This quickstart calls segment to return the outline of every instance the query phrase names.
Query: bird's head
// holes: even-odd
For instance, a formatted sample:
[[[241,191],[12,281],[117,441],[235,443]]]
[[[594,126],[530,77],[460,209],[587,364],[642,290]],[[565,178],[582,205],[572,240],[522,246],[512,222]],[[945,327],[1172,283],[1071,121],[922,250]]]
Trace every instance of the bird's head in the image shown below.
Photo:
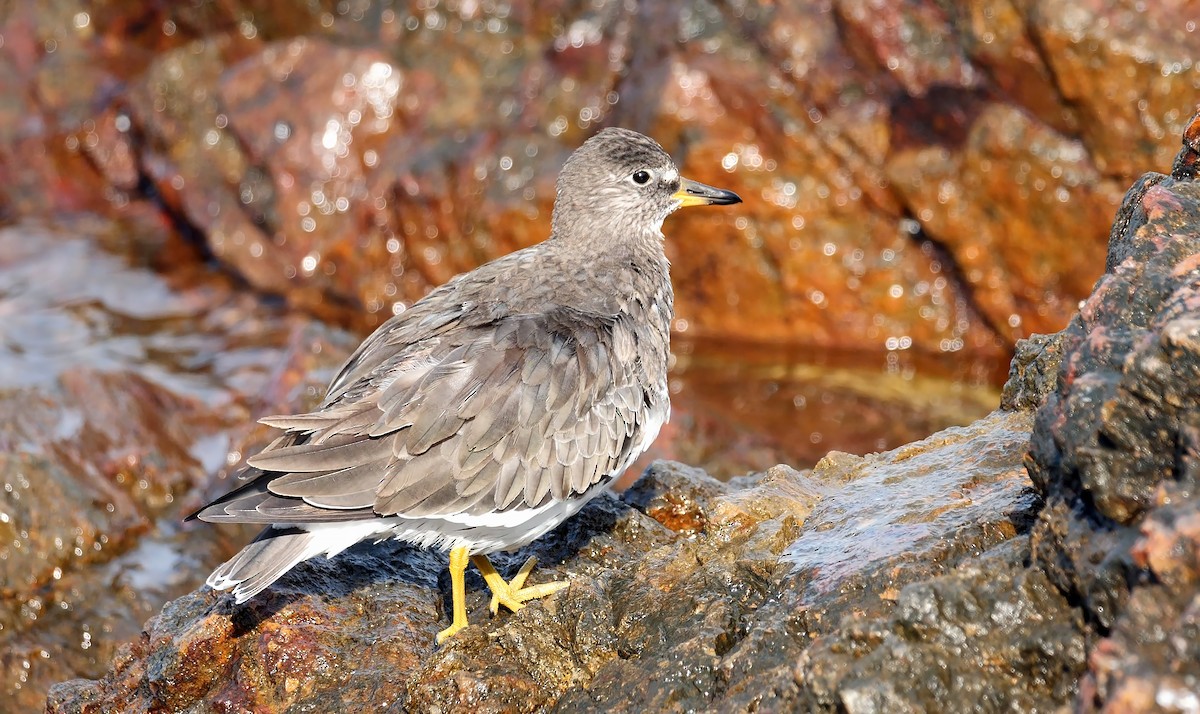
[[[558,178],[553,222],[555,237],[577,240],[596,240],[597,235],[641,237],[648,235],[661,236],[661,224],[670,213],[683,206],[735,204],[742,201],[735,193],[683,178],[669,155],[653,139],[628,129],[606,128],[589,139],[568,158]]]

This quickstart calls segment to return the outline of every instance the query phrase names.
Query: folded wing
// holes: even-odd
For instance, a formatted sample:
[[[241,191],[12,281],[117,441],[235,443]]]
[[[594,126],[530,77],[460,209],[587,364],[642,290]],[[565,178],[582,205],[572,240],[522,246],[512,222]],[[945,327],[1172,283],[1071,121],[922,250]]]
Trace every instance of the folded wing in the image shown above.
[[[460,517],[538,507],[583,491],[600,481],[615,477],[665,415],[665,396],[650,390],[638,353],[635,332],[621,318],[593,316],[562,308],[534,315],[513,315],[470,326],[447,321],[437,333],[410,344],[389,344],[386,350],[360,349],[334,381],[325,405],[310,414],[264,418],[263,422],[288,432],[249,462],[249,483],[196,514],[202,519],[270,523],[354,520],[372,516]],[[379,332],[364,345],[389,337]]]

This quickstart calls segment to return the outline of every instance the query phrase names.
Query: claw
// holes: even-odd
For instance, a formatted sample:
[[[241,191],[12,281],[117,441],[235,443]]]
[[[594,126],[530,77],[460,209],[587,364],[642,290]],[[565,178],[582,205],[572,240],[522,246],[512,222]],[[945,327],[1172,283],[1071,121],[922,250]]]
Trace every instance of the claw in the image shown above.
[[[513,597],[512,593],[520,593],[526,580],[538,561],[536,556],[531,556],[523,565],[513,578],[506,584],[509,591],[510,600],[514,599],[518,600],[518,609],[525,600],[532,599],[532,597],[523,599]],[[490,610],[493,616],[497,615],[501,600],[500,594],[494,588],[490,604]],[[507,604],[505,605],[514,611],[516,610]]]
[[[565,587],[569,584],[564,581],[547,583],[528,587],[523,586],[536,563],[536,557],[529,558],[511,581],[505,581],[484,555],[472,556],[472,560],[483,576],[493,594],[490,604],[490,609],[493,615],[497,614],[501,604],[513,612],[522,608],[526,602],[547,596]]]
[[[451,550],[449,568],[452,584],[453,615],[451,625],[437,634],[436,640],[439,645],[457,633],[468,625],[465,603],[465,583],[464,574],[468,562],[473,562],[480,571],[492,592],[490,607],[492,614],[496,615],[501,605],[514,612],[522,608],[526,602],[547,596],[566,587],[569,583],[565,581],[553,582],[525,587],[525,583],[537,562],[535,557],[529,558],[510,581],[505,581],[492,565],[485,555],[468,556],[468,548],[462,547]]]

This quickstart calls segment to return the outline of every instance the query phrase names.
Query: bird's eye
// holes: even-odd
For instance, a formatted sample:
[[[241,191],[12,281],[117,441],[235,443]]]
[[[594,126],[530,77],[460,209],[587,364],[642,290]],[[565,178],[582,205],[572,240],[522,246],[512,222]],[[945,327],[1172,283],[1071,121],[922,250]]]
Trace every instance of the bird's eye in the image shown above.
[[[650,172],[643,170],[638,170],[631,177],[636,184],[643,185],[649,182],[651,178]]]

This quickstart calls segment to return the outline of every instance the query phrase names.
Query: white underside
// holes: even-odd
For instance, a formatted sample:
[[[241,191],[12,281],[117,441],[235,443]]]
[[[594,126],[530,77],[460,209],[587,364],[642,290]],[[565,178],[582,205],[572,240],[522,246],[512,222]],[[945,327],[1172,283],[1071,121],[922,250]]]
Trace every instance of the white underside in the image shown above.
[[[361,541],[395,539],[423,547],[436,548],[443,551],[466,546],[471,554],[486,554],[504,550],[514,550],[528,544],[578,512],[587,502],[607,489],[609,483],[595,485],[583,494],[565,501],[552,501],[541,508],[501,513],[491,513],[478,516],[459,515],[434,518],[405,518],[400,516],[345,523],[285,524],[284,528],[298,527],[316,535],[308,556],[324,555],[330,557]],[[515,531],[524,534],[518,539],[512,538]]]
[[[284,530],[299,528],[310,535],[303,540],[289,542],[301,547],[279,553],[283,560],[262,561],[271,565],[266,570],[252,567],[261,552],[250,550],[257,546],[253,543],[208,577],[208,585],[218,590],[233,589],[238,603],[244,602],[300,562],[321,555],[332,557],[361,541],[396,539],[423,547],[437,548],[444,551],[465,546],[471,555],[516,549],[528,544],[574,515],[589,501],[606,490],[653,442],[669,415],[669,409],[661,420],[648,424],[642,441],[613,472],[613,476],[593,486],[583,493],[561,501],[552,501],[538,508],[486,513],[478,515],[456,514],[435,517],[407,518],[400,516],[345,522],[276,524],[272,527]]]

